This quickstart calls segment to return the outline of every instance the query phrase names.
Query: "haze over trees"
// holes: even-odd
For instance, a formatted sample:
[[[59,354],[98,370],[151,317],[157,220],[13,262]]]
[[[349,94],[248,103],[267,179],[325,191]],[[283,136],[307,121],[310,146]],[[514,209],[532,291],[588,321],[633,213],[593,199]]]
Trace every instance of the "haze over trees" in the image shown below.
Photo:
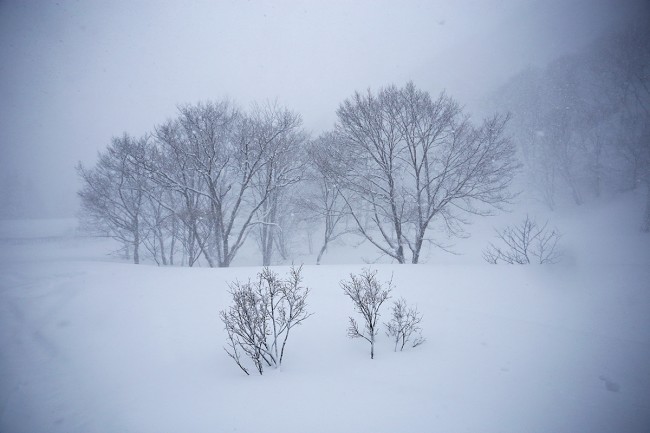
[[[586,201],[600,196],[643,187],[647,189],[646,210],[641,229],[650,232],[650,31],[644,22],[613,34],[606,34],[579,53],[560,58],[543,69],[527,69],[514,77],[495,94],[493,106],[513,112],[511,132],[519,148],[524,168],[525,186],[552,209],[568,201],[580,206]]]
[[[337,135],[331,132],[325,132],[311,143],[308,149],[309,167],[308,174],[305,179],[310,184],[305,190],[301,203],[314,223],[321,221],[323,226],[322,237],[322,243],[315,263],[319,264],[330,243],[342,235],[350,231],[348,227],[349,207],[340,189],[335,174],[340,170],[335,166],[340,160],[329,158],[332,153],[345,153],[344,145]]]
[[[116,139],[107,152],[100,154],[97,166],[91,169],[78,168],[85,185],[80,193],[84,217],[110,236],[114,237],[137,252],[140,244],[152,236],[158,237],[157,249],[150,248],[151,255],[161,263],[193,266],[202,257],[209,266],[228,267],[253,229],[257,229],[264,263],[270,263],[278,226],[283,209],[281,205],[285,189],[299,180],[303,159],[298,155],[306,138],[302,131],[300,115],[276,106],[255,107],[246,114],[227,100],[179,107],[179,116],[157,127],[149,139],[141,139],[138,146],[130,145],[133,140],[126,136],[121,140]],[[150,203],[150,209],[144,210],[141,203]],[[114,179],[125,179],[116,183]]]
[[[335,239],[353,233],[381,254],[399,263],[420,263],[425,245],[446,248],[445,239],[461,234],[471,215],[488,215],[510,203],[517,191],[511,185],[523,163],[523,186],[552,209],[567,201],[580,205],[589,199],[645,186],[648,198],[641,230],[650,232],[650,32],[643,26],[631,27],[617,34],[604,36],[580,53],[558,59],[544,69],[528,69],[512,78],[493,98],[495,111],[511,114],[493,114],[479,122],[470,119],[459,103],[444,92],[435,97],[411,83],[355,93],[339,105],[335,127],[312,139],[303,129],[300,114],[275,104],[254,105],[247,111],[226,100],[179,106],[177,117],[160,124],[147,136],[135,139],[126,134],[112,141],[93,167],[77,167],[84,186],[79,193],[85,226],[121,241],[124,252],[138,264],[143,253],[160,265],[228,267],[246,242],[257,244],[261,264],[268,266],[278,260],[289,260],[294,244],[306,235],[311,253],[314,233],[318,233],[317,264]]]
[[[428,233],[433,220],[441,222],[452,235],[460,231],[466,214],[486,215],[513,197],[508,188],[517,167],[514,144],[506,137],[507,116],[494,115],[476,127],[453,99],[443,93],[435,99],[409,82],[404,88],[388,86],[377,93],[356,94],[341,104],[335,129],[311,141],[302,129],[300,115],[277,105],[254,106],[246,113],[227,100],[180,106],[178,117],[157,126],[151,134],[138,140],[126,136],[113,142],[94,168],[78,167],[84,184],[81,194],[83,214],[89,225],[122,242],[126,251],[133,251],[134,262],[139,262],[139,252],[142,244],[158,264],[194,265],[201,259],[209,266],[228,267],[248,238],[254,238],[260,250],[263,265],[270,265],[276,252],[286,259],[292,233],[299,219],[323,226],[318,263],[332,240],[352,230],[399,263],[418,263],[425,242],[437,243]]]

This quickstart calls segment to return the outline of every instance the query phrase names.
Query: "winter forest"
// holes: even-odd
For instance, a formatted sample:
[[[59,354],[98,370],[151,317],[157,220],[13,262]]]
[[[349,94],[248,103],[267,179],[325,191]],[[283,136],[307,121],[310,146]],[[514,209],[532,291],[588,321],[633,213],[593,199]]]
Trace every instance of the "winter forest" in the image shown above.
[[[434,0],[186,2],[0,2],[0,303],[0,432],[104,433],[109,432],[324,432],[647,433],[650,429],[650,6],[644,0]]]
[[[645,210],[640,230],[650,232],[650,30],[637,26],[598,39],[580,53],[560,58],[542,70],[528,69],[511,78],[489,101],[495,112],[484,119],[472,119],[449,94],[430,95],[412,83],[358,91],[339,105],[335,127],[313,138],[302,129],[301,114],[267,101],[243,111],[233,100],[210,101],[178,106],[178,116],[161,124],[143,137],[117,136],[101,154],[95,167],[80,166],[82,218],[88,228],[120,240],[124,255],[139,264],[142,255],[160,265],[228,267],[246,241],[257,245],[260,265],[291,262],[293,250],[307,246],[309,253],[318,250],[317,264],[331,242],[344,234],[355,234],[397,263],[418,263],[424,243],[445,249],[462,231],[470,215],[488,215],[509,205],[523,189],[554,210],[558,202],[570,201],[578,206],[593,198],[642,188],[647,190]]]

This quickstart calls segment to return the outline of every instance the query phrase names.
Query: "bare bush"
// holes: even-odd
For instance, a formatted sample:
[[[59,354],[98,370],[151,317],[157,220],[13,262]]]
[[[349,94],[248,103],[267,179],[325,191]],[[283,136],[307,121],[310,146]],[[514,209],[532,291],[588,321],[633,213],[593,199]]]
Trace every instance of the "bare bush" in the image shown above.
[[[391,322],[386,323],[387,331],[387,335],[393,339],[395,343],[394,349],[396,352],[399,345],[401,352],[406,343],[411,341],[412,347],[416,347],[425,341],[421,334],[421,329],[419,325],[422,319],[422,315],[418,312],[417,307],[408,307],[404,298],[401,298],[393,303]]]
[[[525,220],[518,225],[510,226],[501,231],[497,231],[497,237],[500,241],[501,247],[491,243],[483,252],[484,259],[489,263],[496,264],[500,261],[511,264],[528,264],[532,263],[547,264],[557,263],[561,258],[561,253],[558,247],[558,242],[562,235],[554,228],[550,229],[547,222],[540,226],[534,219],[526,216]]]
[[[302,285],[301,268],[292,267],[288,278],[284,280],[268,268],[264,268],[258,275],[257,281],[244,283],[236,282],[229,285],[233,303],[227,310],[219,312],[225,327],[228,337],[227,346],[223,349],[248,376],[249,372],[245,365],[245,357],[250,358],[259,374],[263,374],[264,366],[279,368],[283,359],[287,342],[291,329],[312,315],[306,311],[306,299],[310,290]]]
[[[368,341],[371,346],[370,357],[374,360],[374,350],[375,338],[378,333],[378,326],[379,310],[382,304],[387,300],[392,289],[392,281],[388,281],[385,288],[376,277],[377,271],[372,271],[368,269],[364,269],[361,275],[350,274],[350,281],[343,281],[340,283],[345,293],[353,302],[356,310],[362,315],[364,323],[364,329],[361,331],[355,319],[350,316],[349,321],[348,336],[351,338],[362,338]]]

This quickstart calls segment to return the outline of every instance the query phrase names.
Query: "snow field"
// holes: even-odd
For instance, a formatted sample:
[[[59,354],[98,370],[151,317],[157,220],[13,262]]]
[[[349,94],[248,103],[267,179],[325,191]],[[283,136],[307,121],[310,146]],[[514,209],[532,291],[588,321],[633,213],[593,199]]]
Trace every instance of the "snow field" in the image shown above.
[[[369,345],[361,339],[352,340],[346,337],[347,317],[355,314],[352,303],[343,294],[339,282],[369,265],[304,266],[304,284],[311,288],[309,310],[315,314],[291,333],[282,368],[246,377],[224,353],[225,333],[217,313],[228,305],[227,282],[255,277],[259,266],[222,269],[137,266],[106,259],[107,244],[70,235],[54,241],[2,243],[0,272],[0,431],[14,432],[372,432],[419,431],[464,432],[646,432],[650,423],[650,274],[648,241],[626,224],[615,230],[607,221],[621,220],[630,206],[626,201],[618,207],[559,219],[574,259],[557,266],[494,266],[476,262],[417,265],[372,264],[381,280],[394,279],[393,299],[403,296],[423,313],[424,344],[395,354],[390,339],[380,333],[374,361],[369,359]],[[391,300],[384,305],[382,321],[388,321]],[[273,269],[283,275],[289,267],[280,266]],[[603,236],[587,236],[601,229]]]

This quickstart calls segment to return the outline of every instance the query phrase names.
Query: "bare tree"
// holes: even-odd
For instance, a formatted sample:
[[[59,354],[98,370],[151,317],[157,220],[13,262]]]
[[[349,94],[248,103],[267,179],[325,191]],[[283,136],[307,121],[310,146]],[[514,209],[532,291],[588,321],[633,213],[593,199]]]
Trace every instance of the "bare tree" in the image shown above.
[[[172,193],[149,181],[145,194],[142,216],[142,220],[146,228],[146,232],[143,238],[143,245],[149,252],[154,261],[159,265],[174,265],[174,259],[176,251],[178,248],[177,242],[178,238],[178,222],[175,212],[167,205],[173,203],[173,198]]]
[[[135,139],[125,134],[121,137],[115,138],[105,151],[99,154],[99,159],[94,168],[87,169],[80,162],[76,169],[84,184],[78,194],[81,200],[82,218],[86,226],[118,240],[122,243],[127,252],[132,251],[134,264],[140,263],[140,249],[146,229],[142,217],[147,178],[144,172],[132,161],[145,153],[148,145],[148,138]]]
[[[305,226],[308,224],[308,219],[301,204],[305,180],[303,172],[300,181],[286,187],[281,195],[278,207],[280,210],[277,215],[277,224],[274,239],[275,250],[284,262],[291,261],[296,248],[300,248],[303,241],[301,233],[307,231]]]
[[[540,226],[534,219],[527,216],[521,224],[507,227],[501,231],[497,231],[497,237],[501,242],[501,247],[491,243],[483,253],[484,259],[489,263],[496,264],[500,261],[511,264],[529,264],[533,262],[541,264],[550,264],[557,263],[561,257],[561,252],[557,246],[561,236],[557,229],[548,229],[548,222]]]
[[[193,156],[179,120],[171,120],[156,127],[155,136],[157,147],[150,158],[137,160],[139,164],[144,167],[153,183],[165,192],[161,194],[149,193],[150,198],[156,200],[164,208],[173,214],[173,232],[179,239],[183,251],[182,263],[191,267],[198,263],[200,256],[204,255],[210,266],[214,264],[209,247],[209,237],[212,232],[208,217],[209,213],[208,201],[204,193],[206,188],[205,180],[195,167],[196,160]]]
[[[304,163],[303,146],[306,140],[306,135],[301,128],[302,120],[298,114],[268,103],[265,107],[255,106],[251,115],[252,125],[254,125],[254,137],[265,149],[265,162],[262,168],[257,172],[253,187],[261,204],[258,209],[257,219],[252,222],[257,226],[256,233],[259,247],[262,253],[262,261],[264,266],[271,265],[274,248],[283,238],[281,223],[285,220],[290,209],[287,196],[288,188],[301,180]],[[287,244],[278,244],[283,248]]]
[[[317,256],[316,264],[319,264],[330,243],[350,231],[344,225],[349,215],[348,206],[338,186],[336,174],[338,170],[333,165],[341,158],[329,158],[332,153],[340,153],[346,151],[341,148],[343,144],[334,133],[329,132],[323,134],[309,145],[308,153],[310,164],[310,169],[307,178],[308,190],[301,202],[302,206],[312,215],[314,220],[323,224],[322,244]]]
[[[422,315],[418,312],[417,307],[409,307],[403,297],[393,303],[391,320],[385,324],[387,329],[387,335],[393,339],[395,343],[394,349],[396,352],[399,345],[401,352],[408,341],[412,341],[412,347],[416,347],[425,341],[421,334],[421,329],[419,325],[422,319]]]
[[[354,304],[356,310],[362,316],[365,328],[361,331],[355,319],[350,316],[349,321],[348,336],[351,338],[362,338],[369,342],[371,347],[370,352],[371,359],[374,359],[374,352],[375,338],[379,331],[378,322],[380,306],[390,297],[392,286],[392,282],[388,281],[384,287],[378,280],[376,276],[377,271],[372,271],[368,269],[364,269],[361,275],[350,274],[350,281],[343,281],[340,283],[346,296],[350,298]]]
[[[310,290],[302,285],[301,268],[291,267],[288,279],[283,279],[268,268],[264,268],[258,275],[258,280],[254,283],[250,281],[246,283],[235,282],[229,286],[233,304],[227,309],[219,313],[225,327],[228,339],[225,351],[248,376],[249,372],[242,357],[242,353],[253,361],[255,367],[259,374],[263,374],[264,366],[279,368],[284,357],[287,342],[292,329],[312,315],[307,312],[306,299]]]
[[[330,154],[331,159],[338,158],[335,174],[338,186],[345,199],[360,234],[382,252],[400,263],[405,263],[407,259],[406,249],[410,250],[411,263],[418,263],[424,241],[436,242],[427,235],[433,220],[438,218],[453,235],[461,231],[465,214],[485,215],[506,203],[513,197],[508,188],[518,166],[514,146],[504,133],[509,116],[492,116],[479,127],[473,126],[454,100],[442,93],[435,101],[425,92],[408,83],[404,88],[399,89],[394,86],[381,89],[377,95],[369,91],[364,94],[356,93],[339,107],[336,134],[345,142],[347,153]]]

